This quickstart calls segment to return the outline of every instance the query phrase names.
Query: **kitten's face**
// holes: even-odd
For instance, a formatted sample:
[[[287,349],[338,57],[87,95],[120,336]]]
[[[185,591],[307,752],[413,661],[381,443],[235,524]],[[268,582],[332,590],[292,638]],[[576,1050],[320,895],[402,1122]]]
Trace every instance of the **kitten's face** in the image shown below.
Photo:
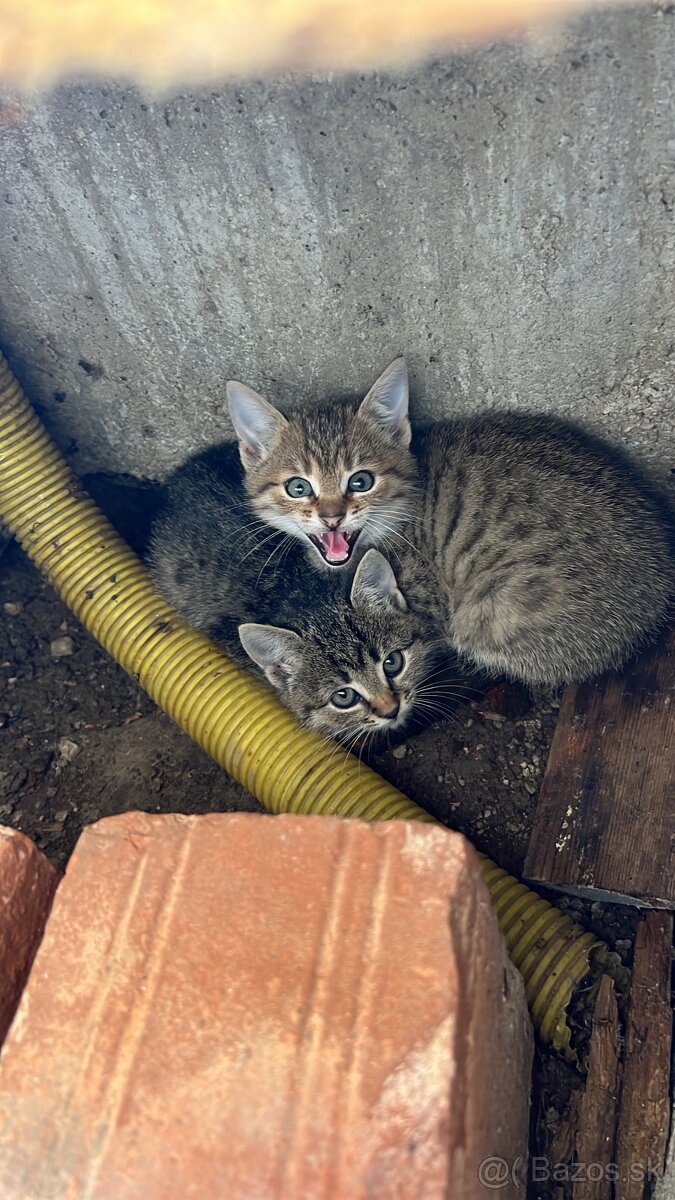
[[[242,625],[239,631],[243,646],[277,689],[283,702],[305,726],[350,747],[369,735],[373,741],[403,728],[414,710],[416,694],[434,669],[434,640],[421,638],[386,558],[371,548],[359,563],[349,597],[336,592],[330,601],[321,604],[304,620],[301,636],[291,630],[261,625]]]
[[[357,561],[368,547],[396,542],[396,531],[414,517],[415,464],[409,449],[410,436],[407,373],[403,360],[395,360],[359,405],[336,405],[286,417],[251,390],[238,383],[228,383],[229,408],[239,440],[242,461],[246,471],[246,488],[255,512],[266,523],[305,543],[316,563],[334,570]]]

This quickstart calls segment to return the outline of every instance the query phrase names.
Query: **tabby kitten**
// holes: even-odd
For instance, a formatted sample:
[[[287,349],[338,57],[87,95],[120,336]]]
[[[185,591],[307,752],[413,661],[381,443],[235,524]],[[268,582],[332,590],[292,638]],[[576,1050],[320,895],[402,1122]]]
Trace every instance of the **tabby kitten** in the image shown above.
[[[305,726],[350,746],[361,740],[400,734],[416,710],[417,699],[424,710],[437,701],[435,680],[441,664],[434,631],[408,608],[388,561],[374,548],[363,555],[352,578],[340,572],[307,572],[304,549],[292,537],[260,527],[245,496],[236,446],[229,443],[196,455],[167,480],[165,502],[153,524],[148,569],[160,591],[191,624],[209,635],[243,666],[255,664],[256,672],[279,692],[280,699]]]
[[[254,512],[266,523],[299,539],[308,549],[315,565],[333,568],[353,562],[370,546],[386,544],[391,535],[414,516],[414,462],[408,449],[411,435],[408,413],[407,374],[403,360],[397,360],[381,375],[361,403],[328,406],[284,415],[246,385],[232,381],[227,384],[229,410],[239,442],[241,459],[246,472],[246,487]]]
[[[442,422],[420,436],[413,447],[422,493],[417,523],[401,529],[407,514],[413,516],[412,461],[409,457],[408,386],[404,359],[398,359],[384,372],[358,411],[385,434],[378,463],[351,440],[356,420],[345,429],[346,409],[321,410],[288,420],[238,384],[229,386],[230,408],[238,435],[251,503],[265,521],[302,539],[313,538],[324,559],[339,568],[349,561],[352,522],[349,493],[349,469],[377,479],[380,495],[386,495],[388,507],[365,514],[360,541],[394,550],[401,563],[400,583],[410,602],[467,660],[492,673],[504,673],[530,684],[556,685],[587,679],[622,663],[664,625],[675,589],[673,515],[628,456],[566,422],[550,416],[506,413]],[[316,533],[320,519],[337,531],[334,536]],[[388,487],[387,471],[395,471],[394,490]],[[286,479],[291,469],[304,478]]]
[[[419,557],[405,559],[401,576],[411,603],[428,603],[428,593],[455,650],[488,672],[503,673],[531,684],[557,685],[584,680],[621,665],[665,625],[675,591],[675,527],[670,509],[628,456],[564,421],[545,415],[497,414],[442,423],[420,435],[415,444],[424,503],[415,534]],[[425,572],[418,565],[422,559],[429,566]]]

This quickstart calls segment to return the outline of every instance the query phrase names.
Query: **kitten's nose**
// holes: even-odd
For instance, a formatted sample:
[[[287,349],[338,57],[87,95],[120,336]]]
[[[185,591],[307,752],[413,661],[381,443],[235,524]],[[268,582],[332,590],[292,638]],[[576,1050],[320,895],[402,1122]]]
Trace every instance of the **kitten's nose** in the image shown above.
[[[400,703],[398,699],[390,694],[385,696],[374,697],[371,702],[371,707],[374,713],[380,718],[392,720],[399,714]]]
[[[333,530],[338,528],[341,524],[344,518],[344,514],[320,514],[321,519],[326,527]]]

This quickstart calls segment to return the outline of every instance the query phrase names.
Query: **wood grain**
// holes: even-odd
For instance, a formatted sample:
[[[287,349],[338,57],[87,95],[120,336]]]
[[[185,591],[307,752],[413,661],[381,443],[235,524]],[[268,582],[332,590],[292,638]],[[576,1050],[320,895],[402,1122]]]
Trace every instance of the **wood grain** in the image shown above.
[[[644,655],[625,674],[609,673],[597,682],[569,687],[565,692],[538,803],[536,818],[523,872],[528,879],[582,895],[626,900],[653,907],[675,908],[675,629],[668,639]]]
[[[620,1083],[619,1017],[616,993],[612,979],[605,974],[600,981],[589,1046],[588,1071],[584,1087],[573,1094],[565,1119],[552,1148],[555,1177],[567,1185],[566,1195],[572,1195],[574,1200],[613,1200],[612,1176],[617,1123],[617,1108]]]
[[[599,989],[589,1050],[589,1060],[587,1081],[579,1107],[579,1126],[576,1139],[576,1162],[580,1165],[579,1178],[574,1184],[574,1200],[610,1200],[612,1191],[609,1167],[613,1157],[620,1072],[619,1053],[619,1029],[617,1000],[613,983],[608,976],[604,976]]]
[[[616,1148],[616,1162],[622,1186],[622,1200],[644,1200],[645,1184],[663,1174],[670,1118],[669,1080],[672,1037],[671,976],[673,925],[672,913],[652,912],[640,923],[636,936],[632,985],[626,1021],[623,1077]]]

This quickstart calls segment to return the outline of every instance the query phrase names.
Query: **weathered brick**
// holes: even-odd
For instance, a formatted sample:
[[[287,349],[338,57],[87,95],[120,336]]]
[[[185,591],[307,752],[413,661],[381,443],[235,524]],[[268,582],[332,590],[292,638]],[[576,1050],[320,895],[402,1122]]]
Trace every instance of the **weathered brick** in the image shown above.
[[[62,884],[0,1067],[0,1194],[4,1200],[273,1200],[485,1200],[476,1172],[483,1157],[497,1155],[511,1161],[526,1154],[531,1036],[521,981],[506,956],[473,851],[462,838],[436,827],[395,822],[377,825],[320,818],[243,814],[190,817],[131,814],[102,821],[84,833]],[[521,1194],[506,1186],[500,1196]]]
[[[0,826],[0,1046],[4,1039],[19,1001],[32,962],[41,938],[59,876],[55,868],[26,836],[8,827]]]

